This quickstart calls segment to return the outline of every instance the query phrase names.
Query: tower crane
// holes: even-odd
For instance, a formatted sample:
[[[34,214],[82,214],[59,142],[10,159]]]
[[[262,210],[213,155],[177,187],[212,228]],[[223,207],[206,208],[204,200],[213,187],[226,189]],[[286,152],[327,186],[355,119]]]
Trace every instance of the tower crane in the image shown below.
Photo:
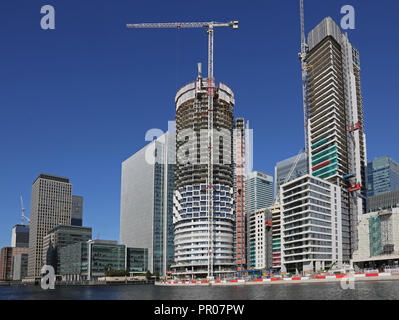
[[[214,28],[221,27],[230,27],[234,29],[238,29],[238,21],[231,21],[229,22],[183,22],[161,23],[150,23],[128,24],[125,26],[128,28],[178,28],[176,29],[185,28],[205,28],[208,35],[208,138],[208,170],[207,185],[208,211],[209,236],[208,249],[208,278],[211,279],[213,278],[213,229],[213,166],[214,161],[213,156],[213,146],[214,142],[213,131],[213,106],[214,90],[215,86],[213,73],[214,41]]]
[[[21,224],[24,224],[24,220],[25,218],[28,222],[29,223],[30,223],[30,219],[29,218],[25,216],[25,212],[26,208],[25,210],[23,199],[21,194],[20,196],[21,208],[22,213],[21,220]]]
[[[302,85],[303,99],[304,121],[305,147],[305,151],[308,156],[309,162],[310,164],[309,149],[309,139],[308,134],[309,116],[308,114],[309,110],[309,106],[307,96],[307,76],[308,70],[312,65],[307,65],[306,60],[308,48],[306,41],[304,25],[304,9],[303,0],[300,0],[300,19],[301,41],[301,50],[298,56],[301,62],[302,76]],[[308,163],[308,168],[310,171],[310,166]]]

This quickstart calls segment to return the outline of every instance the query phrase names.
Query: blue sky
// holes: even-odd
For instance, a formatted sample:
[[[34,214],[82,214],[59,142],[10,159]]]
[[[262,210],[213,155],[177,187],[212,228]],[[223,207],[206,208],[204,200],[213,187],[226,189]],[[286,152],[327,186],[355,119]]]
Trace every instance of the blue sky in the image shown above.
[[[196,62],[207,63],[207,37],[204,30],[126,30],[125,23],[184,21],[221,21],[240,20],[239,30],[218,29],[215,34],[215,79],[229,85],[236,94],[235,115],[248,119],[254,131],[254,168],[272,174],[275,163],[296,154],[304,144],[300,65],[297,56],[300,46],[298,1],[217,1],[207,4],[197,1],[130,1],[126,0],[106,1],[3,0],[0,4],[0,248],[10,244],[12,226],[20,221],[19,194],[23,195],[29,215],[31,184],[39,173],[44,172],[69,177],[73,185],[73,193],[84,196],[84,224],[93,227],[94,236],[119,240],[120,189],[121,162],[145,145],[144,136],[147,130],[153,128],[167,129],[167,121],[174,119],[174,97],[177,89],[196,78]],[[345,4],[353,5],[356,11],[356,29],[348,31],[350,39],[360,52],[368,160],[386,154],[399,161],[398,102],[399,46],[398,23],[399,1],[305,0],[305,27],[308,32],[326,16],[331,16],[338,24],[341,18],[340,9]],[[40,7],[46,4],[55,6],[55,30],[40,29]]]

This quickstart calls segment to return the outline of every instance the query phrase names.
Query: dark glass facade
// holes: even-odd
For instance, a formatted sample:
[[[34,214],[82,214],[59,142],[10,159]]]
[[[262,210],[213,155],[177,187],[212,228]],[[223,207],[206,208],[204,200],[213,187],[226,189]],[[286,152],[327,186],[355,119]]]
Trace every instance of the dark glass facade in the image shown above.
[[[368,163],[367,170],[367,193],[368,197],[369,197],[392,191],[399,190],[399,164],[391,158],[387,156],[382,156],[384,157],[377,158],[372,161]]]
[[[127,248],[127,258],[126,256],[127,262],[126,261],[127,266],[127,270],[131,273],[140,272],[146,272],[148,269],[148,249],[142,248]]]

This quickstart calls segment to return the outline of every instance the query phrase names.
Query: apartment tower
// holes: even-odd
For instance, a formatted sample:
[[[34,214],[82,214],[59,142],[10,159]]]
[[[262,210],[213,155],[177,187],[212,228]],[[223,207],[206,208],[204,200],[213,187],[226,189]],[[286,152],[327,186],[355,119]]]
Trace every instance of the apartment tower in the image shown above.
[[[200,71],[196,81],[186,85],[178,91],[175,99],[176,111],[176,157],[174,207],[175,245],[175,263],[172,269],[175,276],[181,278],[206,278],[209,270],[213,270],[212,275],[216,278],[220,278],[233,275],[236,270],[236,262],[234,258],[234,236],[235,226],[234,203],[234,175],[232,146],[233,142],[233,111],[235,101],[233,91],[227,86],[221,83],[216,87],[212,81],[202,77]],[[213,185],[208,184],[208,158],[209,154],[208,143],[208,90],[214,90],[214,100],[213,117],[213,133],[214,137],[213,158]],[[213,188],[213,215],[209,216],[208,204],[209,202],[207,188]]]
[[[307,118],[309,149],[309,163],[310,173],[315,177],[321,178],[340,187],[342,191],[342,224],[343,260],[348,263],[352,253],[357,247],[357,224],[360,217],[366,210],[366,177],[365,169],[367,161],[366,156],[366,144],[364,130],[362,96],[360,84],[360,65],[359,54],[355,47],[350,43],[346,33],[342,33],[340,29],[331,18],[327,17],[308,34],[308,49],[306,57],[307,78],[306,83],[306,95],[307,109],[305,114]]]
[[[282,185],[280,189],[281,191],[281,247],[282,251],[281,264],[281,271],[293,273],[320,271],[335,267],[342,268],[342,235],[341,206],[337,205],[341,202],[341,191],[339,187],[322,179],[309,175],[304,175]]]

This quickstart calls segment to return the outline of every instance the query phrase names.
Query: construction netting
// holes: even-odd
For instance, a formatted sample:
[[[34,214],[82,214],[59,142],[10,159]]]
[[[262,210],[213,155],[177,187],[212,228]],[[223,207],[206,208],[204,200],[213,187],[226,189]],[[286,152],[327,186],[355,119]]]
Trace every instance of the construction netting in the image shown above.
[[[370,217],[369,221],[369,225],[370,247],[370,255],[372,256],[381,255],[383,250],[381,235],[381,221],[379,216],[374,216],[376,217]]]

